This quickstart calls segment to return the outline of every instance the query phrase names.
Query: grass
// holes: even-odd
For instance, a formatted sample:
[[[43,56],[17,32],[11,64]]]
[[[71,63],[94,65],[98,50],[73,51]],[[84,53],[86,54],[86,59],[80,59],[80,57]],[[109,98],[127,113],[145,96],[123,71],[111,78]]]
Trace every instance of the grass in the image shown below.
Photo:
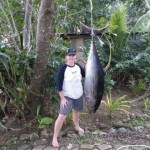
[[[111,91],[110,90],[108,95],[107,93],[106,100],[102,100],[102,102],[106,107],[108,110],[108,116],[111,120],[113,116],[113,113],[117,111],[121,111],[126,113],[130,113],[128,112],[128,108],[131,106],[129,106],[130,102],[125,100],[126,95],[124,95],[116,99],[112,99]]]
[[[148,123],[150,122],[150,118],[146,116],[141,116],[143,117],[139,117],[135,119],[130,122],[133,126],[143,126]]]

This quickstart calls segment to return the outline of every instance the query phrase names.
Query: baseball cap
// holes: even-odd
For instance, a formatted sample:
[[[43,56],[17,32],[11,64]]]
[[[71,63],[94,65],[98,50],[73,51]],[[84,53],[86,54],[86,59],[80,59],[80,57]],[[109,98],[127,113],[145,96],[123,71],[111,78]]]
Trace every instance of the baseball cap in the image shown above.
[[[74,49],[70,48],[67,50],[66,56],[67,55],[76,55],[76,51]]]

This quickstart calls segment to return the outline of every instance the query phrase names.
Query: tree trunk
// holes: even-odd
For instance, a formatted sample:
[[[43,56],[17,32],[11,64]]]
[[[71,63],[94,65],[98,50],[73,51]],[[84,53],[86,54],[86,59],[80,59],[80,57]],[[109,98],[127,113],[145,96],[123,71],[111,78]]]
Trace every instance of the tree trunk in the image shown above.
[[[32,5],[34,0],[26,0],[25,9],[25,16],[24,27],[23,42],[23,48],[25,48],[28,52],[30,49],[30,38],[31,28],[31,24],[32,10]]]
[[[40,105],[42,106],[42,104],[44,96],[43,97],[44,90],[44,86],[45,78],[47,70],[47,67],[49,47],[50,28],[52,14],[53,8],[53,1],[51,0],[41,0],[41,4],[39,10],[37,28],[36,43],[36,47],[37,55],[34,66],[33,75],[30,86],[30,92],[27,97],[27,101],[30,101],[31,103],[31,112],[32,110],[33,114],[36,114],[37,106]]]

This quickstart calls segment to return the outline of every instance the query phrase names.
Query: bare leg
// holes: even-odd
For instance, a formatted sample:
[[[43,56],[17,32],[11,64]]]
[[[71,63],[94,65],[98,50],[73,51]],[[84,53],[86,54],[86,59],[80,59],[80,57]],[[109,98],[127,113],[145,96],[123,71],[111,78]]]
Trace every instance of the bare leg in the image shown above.
[[[79,125],[79,112],[73,109],[73,118],[75,129],[76,130],[79,132],[80,132],[84,133],[84,131]]]
[[[52,146],[55,147],[59,147],[58,139],[57,139],[60,131],[62,127],[63,123],[66,118],[66,115],[59,114],[57,120],[55,121],[54,132],[52,143]]]

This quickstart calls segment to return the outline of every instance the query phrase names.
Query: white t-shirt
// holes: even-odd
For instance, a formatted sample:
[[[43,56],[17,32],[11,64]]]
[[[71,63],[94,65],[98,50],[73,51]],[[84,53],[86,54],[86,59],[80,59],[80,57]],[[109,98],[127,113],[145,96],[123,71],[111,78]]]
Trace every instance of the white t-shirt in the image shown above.
[[[80,65],[76,64],[73,66],[69,66],[65,64],[64,64],[59,70],[57,77],[57,87],[58,91],[62,91],[64,92],[64,96],[67,96],[71,98],[76,99],[80,98],[83,94],[82,77],[83,76],[84,78],[85,74],[84,70]]]

